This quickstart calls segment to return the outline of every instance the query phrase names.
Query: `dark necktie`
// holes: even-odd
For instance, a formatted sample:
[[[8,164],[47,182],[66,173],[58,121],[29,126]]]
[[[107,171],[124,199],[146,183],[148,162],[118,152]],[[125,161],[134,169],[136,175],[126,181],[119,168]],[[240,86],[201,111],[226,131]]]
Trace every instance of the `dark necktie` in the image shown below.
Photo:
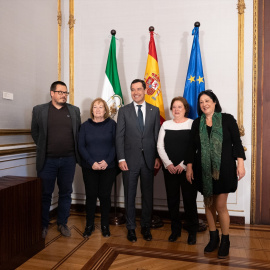
[[[143,133],[144,130],[144,125],[143,118],[143,114],[141,109],[142,105],[137,105],[138,109],[138,119],[140,128]]]

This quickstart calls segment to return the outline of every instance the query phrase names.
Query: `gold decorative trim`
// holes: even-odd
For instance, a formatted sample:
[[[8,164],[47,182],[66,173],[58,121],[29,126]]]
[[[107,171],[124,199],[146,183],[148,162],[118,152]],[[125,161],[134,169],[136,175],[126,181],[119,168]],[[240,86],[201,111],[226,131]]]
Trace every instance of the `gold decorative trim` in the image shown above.
[[[31,135],[31,130],[29,129],[0,129],[0,136],[19,135]]]
[[[74,25],[76,20],[74,19],[74,15],[70,15],[69,18],[69,22],[68,22],[70,30],[72,28],[74,28]]]
[[[62,21],[61,4],[61,0],[58,0],[58,13],[57,17],[58,25],[58,80],[61,80],[61,31]]]
[[[239,14],[243,14],[244,13],[244,9],[246,9],[245,3],[244,0],[238,0],[238,2],[237,6],[238,12]]]
[[[61,27],[62,25],[62,20],[61,5],[61,0],[58,0],[58,10],[57,21],[59,26]],[[60,11],[59,9],[60,7]]]
[[[245,4],[244,0],[238,0],[238,6],[237,4],[238,12],[238,116],[237,120],[240,134],[240,136],[244,136],[245,134],[245,130],[243,124],[243,104],[244,96],[243,98],[244,80],[244,14]]]
[[[68,22],[70,30],[69,33],[69,70],[70,72],[69,77],[70,75],[69,82],[69,91],[70,93],[69,98],[69,102],[70,104],[74,104],[74,26],[75,22],[74,15],[74,0],[70,0],[70,11],[69,22]]]
[[[255,224],[256,204],[256,173],[257,167],[256,169],[257,151],[257,98],[258,76],[258,0],[253,0],[253,79],[252,108],[252,150],[251,173],[251,220],[251,224]]]

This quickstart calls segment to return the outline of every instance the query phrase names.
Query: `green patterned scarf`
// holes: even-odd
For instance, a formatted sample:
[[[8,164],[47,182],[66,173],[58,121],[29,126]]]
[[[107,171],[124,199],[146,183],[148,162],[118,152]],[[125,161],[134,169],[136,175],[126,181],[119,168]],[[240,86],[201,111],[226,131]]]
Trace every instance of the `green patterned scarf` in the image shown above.
[[[200,120],[200,130],[199,130],[201,146],[202,177],[203,187],[204,202],[207,207],[211,206],[213,202],[213,185],[212,178],[217,181],[219,178],[220,166],[221,160],[222,144],[223,138],[222,121],[222,117],[221,113],[217,113],[215,112],[212,117],[212,128],[211,133],[209,138],[207,130],[206,121],[206,117],[203,113]]]

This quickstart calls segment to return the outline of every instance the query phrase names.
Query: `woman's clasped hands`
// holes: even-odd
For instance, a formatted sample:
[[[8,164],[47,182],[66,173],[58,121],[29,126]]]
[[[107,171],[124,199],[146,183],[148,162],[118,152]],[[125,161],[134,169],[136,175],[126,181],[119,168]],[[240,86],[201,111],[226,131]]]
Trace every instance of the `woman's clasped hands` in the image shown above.
[[[108,164],[107,165],[106,161],[103,160],[99,162],[95,162],[92,166],[92,169],[95,170],[105,170],[107,168]]]
[[[172,174],[181,174],[184,169],[180,164],[176,166],[175,166],[172,164],[171,164],[167,166],[168,171]]]

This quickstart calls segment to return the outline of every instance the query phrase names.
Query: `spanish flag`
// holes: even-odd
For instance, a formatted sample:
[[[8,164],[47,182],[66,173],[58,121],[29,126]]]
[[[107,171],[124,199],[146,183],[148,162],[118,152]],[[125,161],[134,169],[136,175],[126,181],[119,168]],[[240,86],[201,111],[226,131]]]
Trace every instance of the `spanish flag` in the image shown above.
[[[146,83],[146,87],[147,93],[145,96],[145,101],[159,108],[160,112],[160,123],[162,126],[162,124],[165,120],[165,113],[163,101],[160,81],[160,77],[158,63],[157,55],[156,50],[154,38],[154,32],[150,30],[150,35],[149,50],[147,62],[144,79]]]

